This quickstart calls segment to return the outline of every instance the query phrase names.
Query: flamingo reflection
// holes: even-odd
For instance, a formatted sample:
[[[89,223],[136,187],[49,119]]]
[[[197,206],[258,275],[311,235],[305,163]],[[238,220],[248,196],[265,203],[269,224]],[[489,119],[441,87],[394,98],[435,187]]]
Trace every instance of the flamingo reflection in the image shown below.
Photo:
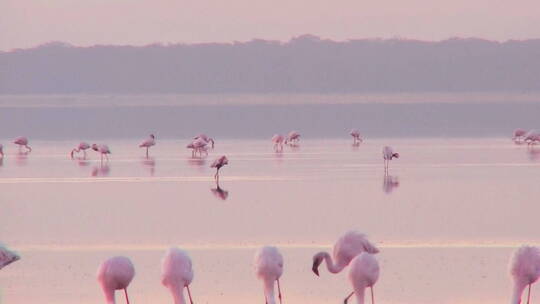
[[[110,173],[110,168],[108,164],[100,164],[102,165],[96,166],[92,169],[91,176],[94,177],[104,177],[109,175]]]
[[[141,163],[144,168],[148,168],[149,172],[151,176],[154,176],[155,172],[155,164],[156,166],[155,158],[153,157],[144,157],[141,159]]]
[[[539,161],[540,159],[540,149],[534,148],[535,147],[528,149],[527,152],[528,155],[530,160],[533,161]]]
[[[216,186],[216,188],[212,188],[210,189],[213,194],[219,199],[223,200],[227,200],[229,193],[230,192],[220,187],[218,183]]]
[[[390,194],[395,188],[399,187],[399,180],[397,176],[387,175],[385,175],[383,181],[383,192],[387,194]]]
[[[28,159],[28,155],[29,151],[19,151],[16,155],[16,164],[19,166],[26,166],[27,164]]]

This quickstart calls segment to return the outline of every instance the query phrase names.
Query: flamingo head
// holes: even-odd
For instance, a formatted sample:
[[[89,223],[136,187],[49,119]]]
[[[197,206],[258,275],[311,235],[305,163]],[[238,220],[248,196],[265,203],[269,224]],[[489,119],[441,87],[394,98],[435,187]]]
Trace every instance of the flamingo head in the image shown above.
[[[399,153],[395,152],[397,153],[393,153],[392,156],[392,158],[399,158],[400,157]]]
[[[327,254],[326,252],[320,252],[316,254],[313,257],[312,271],[318,276],[319,276],[319,271],[318,269],[324,260],[324,259]]]
[[[0,253],[0,254],[4,255],[3,263],[0,263],[0,269],[20,259],[20,256],[17,254],[13,252],[9,251],[5,252]]]
[[[152,139],[156,139],[155,138],[154,134],[150,134],[150,136]]]

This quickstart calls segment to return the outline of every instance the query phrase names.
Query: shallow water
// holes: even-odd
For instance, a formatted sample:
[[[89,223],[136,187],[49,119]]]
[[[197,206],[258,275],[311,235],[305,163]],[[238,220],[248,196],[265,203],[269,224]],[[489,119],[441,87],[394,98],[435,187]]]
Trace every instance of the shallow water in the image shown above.
[[[316,252],[329,249],[340,234],[350,229],[358,229],[368,234],[382,249],[378,256],[382,270],[375,292],[378,303],[506,303],[511,292],[506,263],[513,248],[523,243],[538,244],[537,215],[540,210],[535,198],[540,195],[538,184],[539,154],[502,138],[462,139],[371,139],[354,148],[349,140],[303,140],[298,148],[287,148],[279,154],[273,152],[269,141],[237,140],[219,141],[207,159],[194,159],[184,147],[188,140],[160,141],[151,151],[151,159],[145,159],[135,140],[108,141],[112,153],[110,161],[101,164],[96,154],[89,151],[89,160],[69,159],[68,153],[75,142],[59,141],[38,141],[33,143],[34,152],[20,155],[9,145],[0,166],[0,240],[21,253],[22,259],[0,271],[0,298],[3,303],[103,303],[95,277],[97,266],[106,257],[119,254],[130,256],[136,265],[137,274],[130,288],[132,303],[172,303],[167,290],[159,284],[160,260],[167,246],[176,245],[188,250],[194,261],[195,277],[192,288],[196,303],[264,303],[261,284],[254,277],[251,267],[253,253],[259,245],[272,244],[281,247],[285,260],[285,272],[282,279],[285,303],[340,303],[350,290],[346,274],[332,275],[323,270],[319,279],[311,271],[311,257]],[[209,164],[221,153],[229,157],[231,164],[223,169],[220,189],[216,189]],[[388,142],[401,153],[400,159],[392,161],[389,178],[385,179],[380,150]]]

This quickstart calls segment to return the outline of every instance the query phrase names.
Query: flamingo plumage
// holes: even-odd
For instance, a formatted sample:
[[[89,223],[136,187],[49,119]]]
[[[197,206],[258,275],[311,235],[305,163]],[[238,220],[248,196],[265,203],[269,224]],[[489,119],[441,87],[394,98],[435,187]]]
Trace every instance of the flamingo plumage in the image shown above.
[[[385,146],[382,152],[384,161],[385,173],[385,174],[389,174],[388,173],[389,162],[394,158],[398,158],[400,157],[399,153],[393,151],[393,148],[389,147],[390,146]]]
[[[13,143],[19,146],[19,149],[20,151],[22,147],[25,147],[29,153],[30,152],[32,151],[32,150],[30,146],[28,144],[29,142],[27,138],[22,136],[20,137],[18,137],[13,140]]]
[[[186,302],[184,296],[184,288],[187,289],[190,303],[193,304],[193,302],[189,286],[193,280],[194,274],[192,267],[192,262],[187,252],[178,248],[170,248],[166,253],[162,261],[162,284],[169,289],[173,297],[175,304],[185,304]]]
[[[92,150],[96,151],[96,152],[100,153],[101,159],[102,162],[103,160],[103,156],[104,154],[108,162],[108,159],[109,161],[108,154],[111,154],[111,152],[108,146],[103,144],[92,144]]]
[[[97,277],[98,283],[100,284],[108,304],[115,304],[115,290],[124,290],[126,300],[126,304],[130,304],[128,295],[127,288],[133,279],[135,274],[134,266],[129,258],[122,256],[115,256],[104,261],[98,268]]]
[[[266,246],[259,249],[256,253],[254,259],[255,273],[258,278],[263,281],[265,298],[266,304],[276,304],[274,288],[277,281],[279,303],[282,303],[282,295],[279,280],[283,273],[283,257],[277,248],[272,246]]]
[[[530,302],[530,297],[531,285],[539,279],[540,275],[540,250],[538,247],[526,246],[522,246],[515,251],[510,260],[510,273],[514,283],[512,296],[511,300],[511,304],[520,304],[522,301],[522,295],[526,287],[528,288],[527,304]]]
[[[156,144],[155,137],[153,134],[150,134],[149,137],[139,144],[139,148],[145,148],[146,150],[146,156],[148,159],[149,153],[149,148],[155,145]]]
[[[215,179],[218,184],[219,182],[219,172],[222,167],[226,165],[228,165],[228,160],[226,156],[224,155],[218,158],[212,163],[210,167],[212,168],[216,168],[216,172],[214,176]]]
[[[1,245],[0,246],[0,269],[1,269],[10,264],[19,260],[20,256],[16,253],[5,247]]]
[[[207,144],[211,144],[211,148],[214,149],[214,143],[215,143],[213,138],[211,138],[205,134],[200,134],[196,136],[192,139],[196,140],[200,139],[204,140]]]
[[[272,138],[272,142],[274,145],[274,150],[278,151],[282,151],[283,149],[283,142],[285,141],[285,137],[283,135],[279,134],[275,134]]]
[[[86,155],[86,150],[90,148],[90,146],[88,143],[84,142],[80,142],[77,147],[73,148],[71,152],[71,158],[74,158],[74,153],[78,153],[81,151],[83,151],[84,158],[86,158],[87,154]]]
[[[287,137],[284,142],[286,144],[294,145],[298,144],[299,141],[301,136],[299,132],[295,131],[291,131],[287,136]]]
[[[357,129],[352,129],[349,134],[353,137],[353,144],[355,144],[359,143],[363,141],[361,137],[360,131]]]
[[[350,264],[349,279],[353,288],[353,292],[348,295],[344,300],[344,304],[347,304],[348,300],[351,296],[355,295],[357,300],[357,304],[364,304],[365,292],[366,287],[371,289],[371,303],[375,304],[374,297],[373,287],[378,280],[380,272],[380,268],[377,260],[374,255],[366,252],[362,252],[353,259]]]

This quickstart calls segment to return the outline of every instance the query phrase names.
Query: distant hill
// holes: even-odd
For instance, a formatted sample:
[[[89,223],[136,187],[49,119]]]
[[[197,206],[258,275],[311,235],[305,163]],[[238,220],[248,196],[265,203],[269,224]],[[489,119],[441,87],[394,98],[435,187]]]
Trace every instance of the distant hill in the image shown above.
[[[243,43],[174,45],[76,47],[60,43],[51,43],[34,48],[0,53],[0,94],[69,94],[73,93],[122,94],[167,93],[363,93],[398,92],[520,92],[540,91],[540,40],[497,42],[478,39],[453,39],[437,42],[393,39],[389,40],[370,39],[341,42],[322,40],[315,36],[304,35],[285,43],[272,41],[258,40]]]

